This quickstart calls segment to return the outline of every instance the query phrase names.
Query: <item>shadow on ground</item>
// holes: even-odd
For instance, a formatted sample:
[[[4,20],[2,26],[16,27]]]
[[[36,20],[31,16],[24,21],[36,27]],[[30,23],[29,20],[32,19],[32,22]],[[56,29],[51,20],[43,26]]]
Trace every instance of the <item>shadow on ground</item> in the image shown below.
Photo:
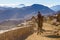
[[[44,35],[45,37],[54,38],[60,38],[60,35],[46,35],[48,34]],[[52,30],[44,30],[43,28],[43,32],[52,32]]]
[[[60,36],[56,35],[49,35],[45,37],[54,38],[60,38]]]

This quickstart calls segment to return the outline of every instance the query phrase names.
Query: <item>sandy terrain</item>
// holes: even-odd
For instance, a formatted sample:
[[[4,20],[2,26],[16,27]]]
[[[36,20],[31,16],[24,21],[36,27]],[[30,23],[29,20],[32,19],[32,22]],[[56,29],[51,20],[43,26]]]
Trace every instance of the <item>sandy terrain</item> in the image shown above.
[[[25,24],[24,27],[17,27],[17,28],[14,28],[9,31],[8,31],[1,34],[0,34],[0,40],[60,40],[60,30],[59,31],[55,29],[58,28],[58,26],[55,26],[48,23],[45,23],[43,24],[43,29],[45,30],[43,31],[42,35],[39,34],[38,36],[36,30],[35,31],[33,30],[34,27],[36,29],[37,27],[34,26],[31,26],[30,22]],[[57,35],[57,33],[59,33],[59,35],[58,36],[54,36]],[[59,26],[60,27],[60,26]],[[33,33],[33,34],[32,34]]]
[[[60,40],[60,36],[54,36],[55,33],[51,33],[49,33],[54,35],[50,37],[45,36],[41,36],[45,34],[44,33],[41,35],[39,34],[38,36],[37,33],[33,33],[33,34],[26,38],[25,40]],[[43,28],[45,30],[52,30],[52,32],[56,31],[55,30],[55,28],[56,26],[46,23],[44,23]],[[45,35],[47,35],[46,32]]]

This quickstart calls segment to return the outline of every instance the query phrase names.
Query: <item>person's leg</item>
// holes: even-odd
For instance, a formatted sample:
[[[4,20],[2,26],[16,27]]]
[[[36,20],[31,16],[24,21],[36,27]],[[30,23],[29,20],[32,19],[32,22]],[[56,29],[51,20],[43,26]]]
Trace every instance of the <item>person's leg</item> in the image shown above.
[[[37,36],[39,33],[39,26],[40,28],[39,21],[37,25],[38,25],[37,32]]]
[[[39,30],[40,36],[42,32],[42,31],[41,27]]]
[[[37,36],[39,33],[39,26],[37,30]]]
[[[42,24],[41,22],[40,27],[40,34],[43,33]]]
[[[37,35],[40,34],[41,36],[42,31],[40,27],[38,27],[37,34]]]
[[[43,26],[42,23],[38,23],[37,35],[40,34],[40,36],[42,32],[43,34],[42,27]]]

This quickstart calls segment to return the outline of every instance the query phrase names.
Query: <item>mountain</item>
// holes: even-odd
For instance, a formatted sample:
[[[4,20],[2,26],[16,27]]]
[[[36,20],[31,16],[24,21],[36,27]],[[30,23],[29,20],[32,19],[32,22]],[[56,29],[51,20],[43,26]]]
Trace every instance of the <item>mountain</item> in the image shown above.
[[[55,11],[59,11],[60,9],[60,5],[57,5],[50,8]]]
[[[19,9],[21,7],[25,7],[25,5],[23,4],[18,5]]]
[[[0,6],[0,21],[8,19],[15,19],[28,18],[32,16],[32,15],[36,15],[38,11],[40,11],[42,15],[46,15],[54,13],[55,12],[51,9],[43,5],[39,4],[34,4],[30,6],[26,6],[21,8],[13,8],[9,7],[7,8],[3,7],[1,8]],[[3,9],[3,10],[2,11],[2,9]]]

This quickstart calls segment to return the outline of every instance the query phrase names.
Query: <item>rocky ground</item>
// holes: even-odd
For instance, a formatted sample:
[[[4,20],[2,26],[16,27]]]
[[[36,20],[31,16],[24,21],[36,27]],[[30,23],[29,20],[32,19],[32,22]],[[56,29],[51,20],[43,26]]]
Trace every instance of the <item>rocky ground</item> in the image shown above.
[[[43,29],[46,31],[44,32],[40,35],[41,34],[37,35],[37,32],[34,33],[26,38],[25,40],[60,40],[60,33],[59,35],[60,31],[59,29],[58,31],[59,27],[58,29],[59,26],[55,26],[48,23],[44,23],[43,25]]]

